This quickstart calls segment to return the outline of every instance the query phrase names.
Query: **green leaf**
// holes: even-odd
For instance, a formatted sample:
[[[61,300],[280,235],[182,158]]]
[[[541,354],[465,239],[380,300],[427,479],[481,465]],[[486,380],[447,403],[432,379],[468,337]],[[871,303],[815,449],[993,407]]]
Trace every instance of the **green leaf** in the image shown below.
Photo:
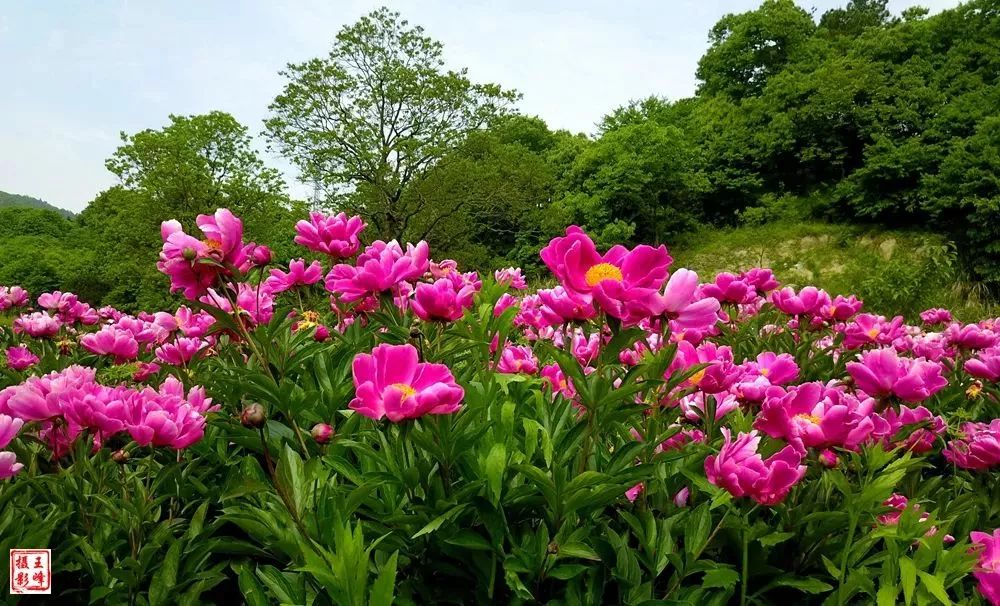
[[[455,517],[470,505],[468,503],[464,503],[455,506],[439,516],[427,524],[410,538],[415,539],[419,537],[432,532],[436,530],[446,522]]]
[[[904,556],[899,559],[900,573],[900,577],[904,595],[904,599],[906,606],[910,604],[912,599],[916,583],[916,566],[910,558]]]
[[[711,529],[711,514],[707,503],[700,506],[691,513],[687,523],[685,536],[685,550],[689,555],[699,553],[704,547],[706,541]]]
[[[278,489],[282,491],[285,498],[295,510],[292,515],[302,515],[306,489],[306,480],[302,460],[298,453],[286,443],[281,459],[278,463],[275,475],[275,479]]]
[[[772,582],[772,586],[781,587],[790,587],[811,594],[817,594],[827,592],[833,589],[833,586],[816,578],[806,577],[794,577],[786,576],[778,579]]]
[[[581,564],[562,564],[553,568],[548,574],[549,577],[561,580],[567,580],[573,578],[586,571],[588,567]]]
[[[559,546],[558,558],[571,557],[580,558],[595,561],[601,561],[599,555],[590,547],[580,542],[569,542]]]
[[[247,606],[268,606],[269,602],[264,592],[264,588],[258,581],[251,571],[249,565],[245,565],[240,568],[238,576],[238,583],[245,602]]]
[[[780,533],[774,533],[763,536],[759,540],[760,544],[765,547],[770,547],[785,541],[795,536],[795,533],[789,532],[782,532]]]
[[[398,550],[389,557],[372,586],[369,602],[370,606],[391,606],[394,600],[394,591],[397,568]]]
[[[155,606],[166,602],[168,595],[176,589],[177,574],[183,543],[179,540],[175,540],[168,549],[161,566],[154,575],[150,584],[148,597],[150,606]]]
[[[502,482],[507,462],[507,456],[506,447],[501,442],[493,445],[484,463],[485,473],[494,505],[499,502],[502,489]]]
[[[735,586],[740,579],[739,574],[734,570],[730,568],[719,568],[707,571],[702,580],[701,586],[704,588],[730,588]]]
[[[877,593],[877,606],[893,606],[897,603],[896,599],[899,589],[895,584],[882,584]]]
[[[951,606],[952,603],[949,597],[942,581],[936,576],[930,573],[923,571],[918,571],[918,575],[923,586],[940,602],[945,606]]]

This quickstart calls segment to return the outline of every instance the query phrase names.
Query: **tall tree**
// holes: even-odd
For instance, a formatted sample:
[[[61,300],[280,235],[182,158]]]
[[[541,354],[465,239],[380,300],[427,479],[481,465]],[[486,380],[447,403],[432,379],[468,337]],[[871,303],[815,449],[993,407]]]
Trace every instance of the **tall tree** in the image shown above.
[[[421,26],[411,26],[396,13],[382,7],[339,31],[327,57],[289,65],[282,73],[289,81],[270,106],[271,116],[264,124],[271,143],[299,168],[304,179],[321,185],[337,204],[362,212],[377,231],[386,236],[401,238],[421,208],[420,197],[404,197],[407,187],[425,177],[432,166],[466,139],[469,133],[482,128],[506,113],[520,95],[495,84],[477,84],[468,79],[466,70],[445,70],[442,44],[425,35]]]
[[[737,99],[758,95],[771,76],[779,72],[811,37],[816,27],[810,14],[799,7],[791,0],[765,0],[757,10],[739,14],[728,14],[718,21],[709,34],[710,47],[699,62],[696,75],[702,82],[698,92],[709,94],[724,94]]]

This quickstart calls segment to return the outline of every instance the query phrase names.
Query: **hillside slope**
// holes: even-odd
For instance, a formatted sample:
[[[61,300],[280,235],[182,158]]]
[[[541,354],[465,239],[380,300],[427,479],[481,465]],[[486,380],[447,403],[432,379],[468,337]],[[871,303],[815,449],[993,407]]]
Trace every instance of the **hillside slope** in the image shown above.
[[[911,320],[923,309],[940,306],[951,308],[964,317],[979,318],[1000,313],[983,292],[969,285],[959,270],[953,245],[939,235],[928,232],[908,231],[889,231],[872,228],[815,222],[780,223],[700,231],[673,244],[670,252],[675,258],[675,267],[689,267],[707,279],[722,271],[737,271],[757,266],[771,267],[782,282],[796,287],[811,284],[824,288],[832,294],[855,294],[866,302],[866,310],[886,314],[905,313]]]
[[[73,213],[64,209],[57,207],[39,199],[24,195],[8,193],[0,190],[0,208],[5,207],[23,207],[38,208],[53,211],[67,217],[73,217]]]

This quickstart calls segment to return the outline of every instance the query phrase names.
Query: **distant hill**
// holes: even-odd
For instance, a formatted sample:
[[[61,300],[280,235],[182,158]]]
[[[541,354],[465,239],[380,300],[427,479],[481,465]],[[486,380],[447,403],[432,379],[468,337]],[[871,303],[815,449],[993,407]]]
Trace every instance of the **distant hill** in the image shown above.
[[[68,217],[74,217],[73,213],[67,210],[52,205],[42,200],[23,195],[9,193],[0,191],[0,208],[5,207],[25,207],[38,208],[53,211]]]

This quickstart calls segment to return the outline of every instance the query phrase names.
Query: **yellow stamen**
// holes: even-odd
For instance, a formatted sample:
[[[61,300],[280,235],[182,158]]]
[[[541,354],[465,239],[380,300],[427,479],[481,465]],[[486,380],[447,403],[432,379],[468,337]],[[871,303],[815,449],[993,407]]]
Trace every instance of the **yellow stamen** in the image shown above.
[[[202,241],[208,249],[213,252],[222,252],[222,244],[220,241],[213,239],[206,239]]]
[[[880,334],[880,330],[876,328],[872,328],[866,333],[869,337],[869,338],[873,340],[877,338]]]
[[[821,418],[811,414],[802,413],[795,415],[794,419],[802,419],[810,422],[810,423],[818,425],[821,421]]]
[[[620,269],[615,265],[608,263],[600,263],[589,268],[585,275],[585,280],[588,285],[593,287],[605,280],[610,280],[619,282],[623,280],[623,275]]]
[[[313,311],[302,311],[302,317],[304,322],[309,322],[315,324],[319,322],[320,316],[319,312]]]
[[[700,384],[704,377],[707,369],[701,369],[695,373],[688,379],[689,383],[696,386]]]
[[[400,391],[403,395],[402,396],[401,401],[405,401],[406,399],[415,395],[417,391],[409,385],[401,383],[395,383],[395,384],[390,385]]]
[[[769,376],[770,370],[771,369],[764,367],[763,367],[759,369],[760,374],[765,377]]]

